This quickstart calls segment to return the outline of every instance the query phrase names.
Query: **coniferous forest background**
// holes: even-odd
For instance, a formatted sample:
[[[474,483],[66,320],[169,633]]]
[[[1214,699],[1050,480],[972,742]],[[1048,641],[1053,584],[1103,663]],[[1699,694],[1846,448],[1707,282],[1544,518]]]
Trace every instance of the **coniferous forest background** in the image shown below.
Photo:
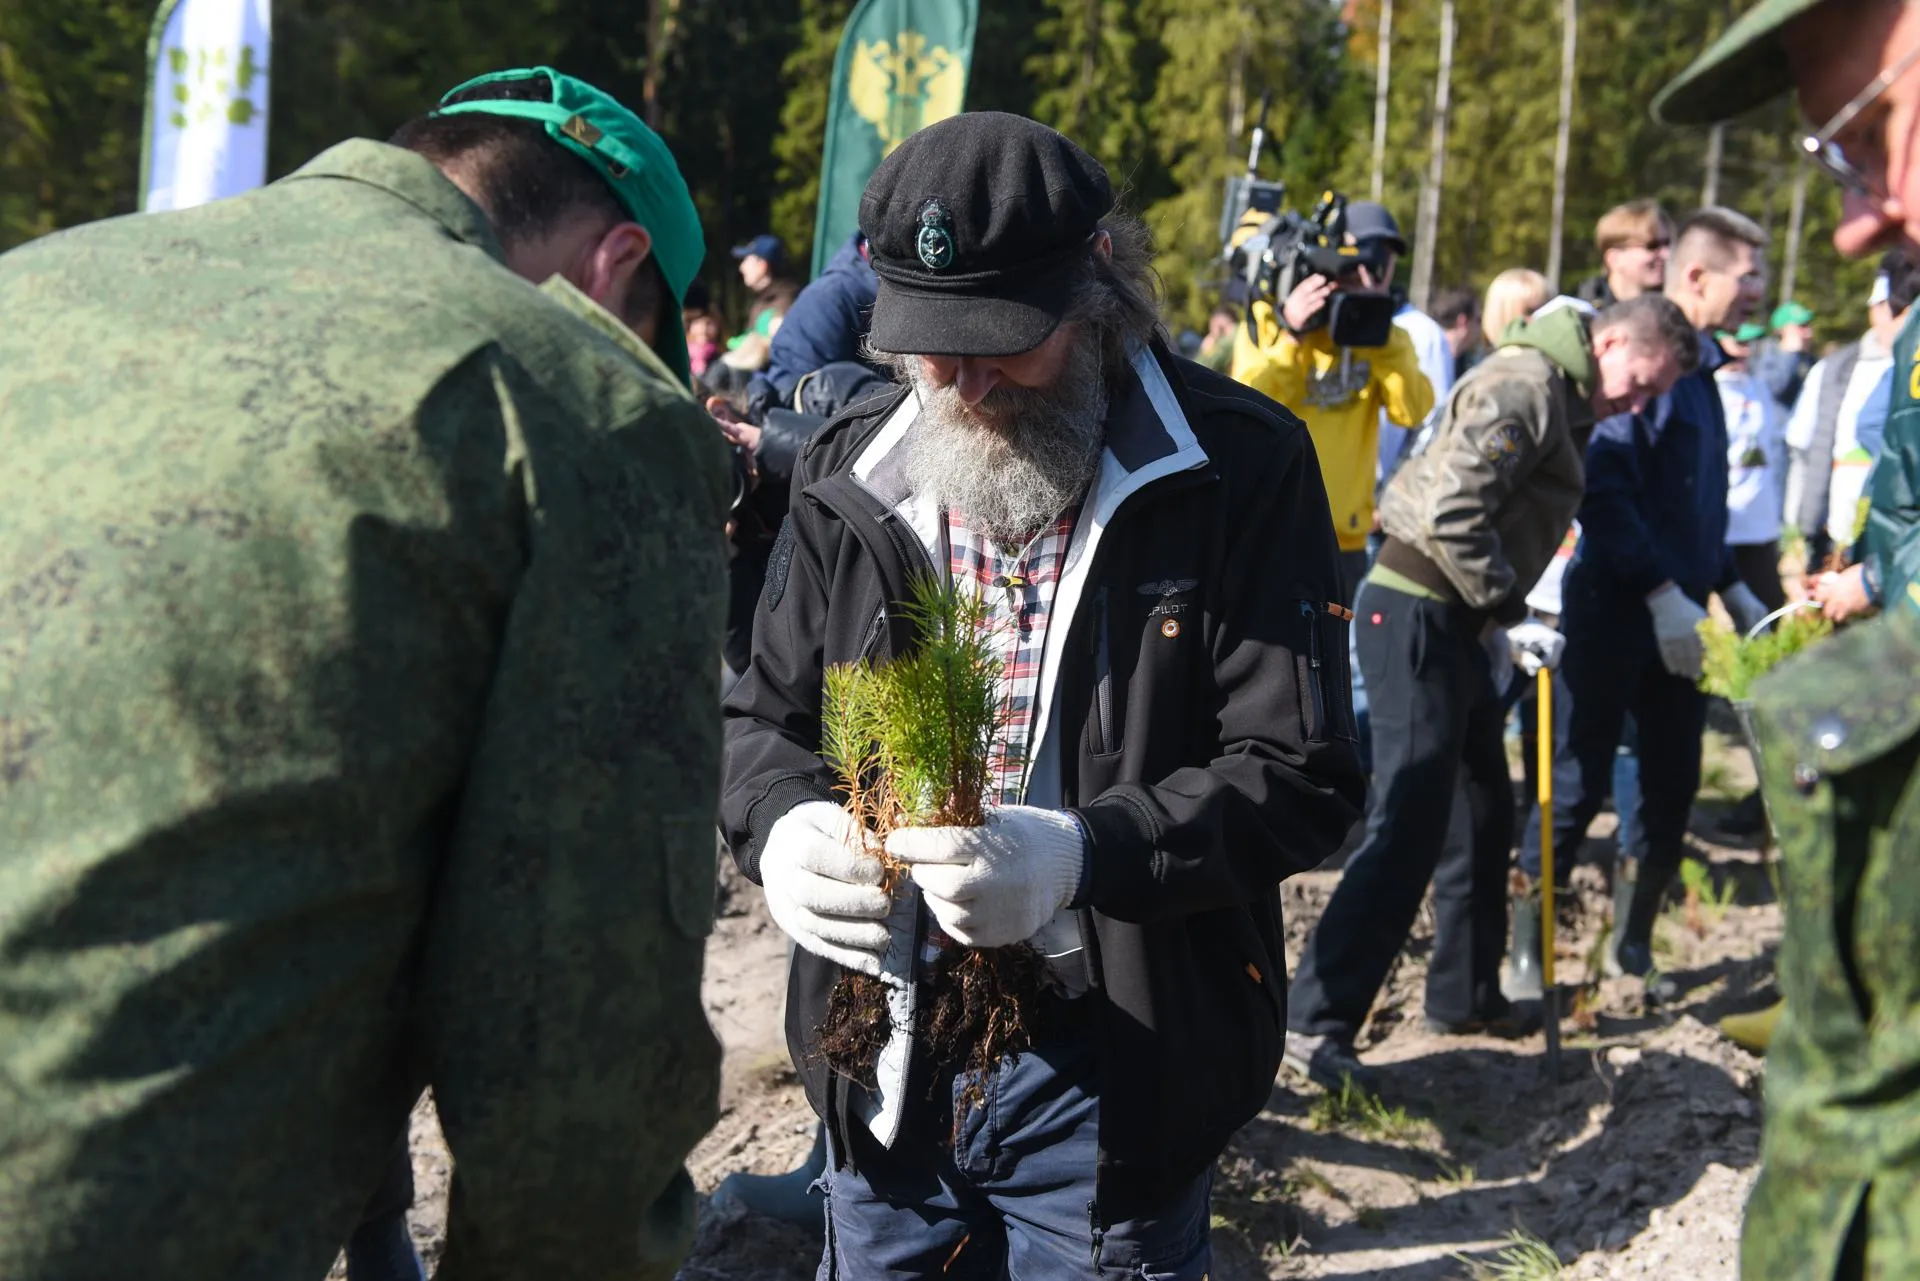
[[[727,247],[771,227],[804,265],[809,256],[831,66],[847,0],[275,0],[269,110],[273,177],[346,136],[382,137],[472,74],[549,63],[607,87],[650,118],[672,146],[703,213],[710,252],[705,275],[722,302],[741,303]],[[1029,114],[1066,132],[1099,157],[1158,236],[1171,323],[1198,325],[1212,300],[1222,179],[1242,169],[1262,91],[1273,92],[1265,176],[1285,178],[1304,207],[1328,184],[1365,199],[1371,186],[1379,0],[983,0],[967,105]],[[1659,127],[1647,115],[1654,92],[1745,6],[1745,0],[1581,0],[1568,168],[1562,285],[1598,269],[1590,231],[1599,213],[1628,197],[1656,195],[1679,215],[1698,205],[1707,186],[1773,231],[1771,308],[1787,246],[1797,114],[1785,100],[1746,115],[1723,131],[1715,170],[1707,130]],[[64,226],[131,211],[136,202],[150,0],[0,0],[0,251]],[[1433,286],[1484,284],[1507,266],[1547,267],[1560,84],[1563,0],[1458,0]],[[1394,0],[1383,196],[1411,236],[1429,163],[1443,0]],[[1841,262],[1828,241],[1839,212],[1839,189],[1817,178],[1808,185],[1794,295],[1816,309],[1822,338],[1851,337],[1862,328],[1871,264]]]

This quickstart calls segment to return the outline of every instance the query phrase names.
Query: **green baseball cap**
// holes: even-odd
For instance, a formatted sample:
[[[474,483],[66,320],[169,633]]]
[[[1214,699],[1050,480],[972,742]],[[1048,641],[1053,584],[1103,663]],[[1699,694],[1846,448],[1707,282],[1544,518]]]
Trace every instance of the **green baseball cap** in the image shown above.
[[[626,106],[593,85],[543,66],[492,73],[472,79],[447,92],[435,115],[474,113],[538,121],[552,139],[586,161],[603,177],[624,209],[652,235],[652,254],[674,299],[666,332],[659,334],[658,355],[684,382],[692,382],[680,309],[705,256],[704,235],[695,206],[674,158],[664,141]],[[548,102],[484,98],[449,104],[447,99],[473,89],[500,82],[522,81],[543,76],[552,84],[552,97]]]
[[[1811,309],[1793,300],[1789,300],[1776,307],[1770,318],[1770,326],[1772,330],[1777,331],[1785,327],[1795,325],[1805,326],[1813,323],[1815,315]]]
[[[1735,341],[1744,344],[1750,344],[1766,336],[1768,332],[1766,326],[1756,321],[1749,321],[1741,325],[1733,335]]]
[[[1708,124],[1734,117],[1789,90],[1793,83],[1785,48],[1779,37],[1781,27],[1829,0],[1761,0],[1740,17],[1727,31],[1657,95],[1652,104],[1653,118],[1668,125]]]

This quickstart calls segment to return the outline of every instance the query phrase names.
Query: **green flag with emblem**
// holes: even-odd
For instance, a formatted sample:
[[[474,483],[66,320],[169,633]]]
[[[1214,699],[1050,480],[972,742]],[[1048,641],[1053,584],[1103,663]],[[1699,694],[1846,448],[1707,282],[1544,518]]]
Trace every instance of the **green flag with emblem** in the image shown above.
[[[859,0],[844,29],[833,69],[811,271],[818,276],[831,256],[857,228],[860,197],[878,162],[919,128],[962,112],[978,16],[978,0]]]

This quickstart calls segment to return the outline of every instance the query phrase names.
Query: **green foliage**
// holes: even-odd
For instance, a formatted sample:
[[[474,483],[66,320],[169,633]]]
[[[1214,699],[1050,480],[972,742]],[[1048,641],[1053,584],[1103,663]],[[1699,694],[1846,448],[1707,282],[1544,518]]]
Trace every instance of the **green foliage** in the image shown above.
[[[346,136],[384,137],[454,84],[486,70],[548,63],[593,80],[643,111],[673,147],[707,226],[707,281],[733,313],[746,303],[726,249],[771,227],[804,264],[810,250],[832,60],[852,0],[660,0],[615,7],[582,0],[422,0],[399,6],[356,0],[277,0],[272,65],[249,102],[269,112],[271,176],[281,176]],[[1127,203],[1154,226],[1173,327],[1199,324],[1220,283],[1216,236],[1223,178],[1242,169],[1262,90],[1274,91],[1265,175],[1283,177],[1302,203],[1331,182],[1358,198],[1369,194],[1378,0],[1239,0],[994,0],[982,4],[967,105],[1032,114],[1069,132],[1108,166]],[[0,12],[0,247],[135,207],[152,0],[3,0]],[[1559,0],[1515,0],[1499,5],[1460,4],[1435,284],[1484,284],[1509,265],[1546,266],[1560,62]],[[1569,165],[1563,285],[1599,269],[1590,231],[1599,214],[1624,198],[1653,194],[1682,214],[1701,201],[1708,131],[1656,126],[1645,104],[1733,14],[1724,0],[1614,0],[1580,5],[1576,100]],[[1411,234],[1427,164],[1441,0],[1396,0],[1383,198]],[[1718,196],[1773,231],[1769,266],[1777,283],[1783,264],[1799,122],[1784,99],[1751,112],[1726,128]],[[1858,335],[1873,264],[1841,262],[1829,243],[1841,209],[1838,187],[1816,176],[1809,185],[1795,294],[1814,309],[1821,341]]]
[[[1557,1254],[1547,1243],[1523,1229],[1516,1228],[1507,1234],[1508,1244],[1494,1253],[1490,1259],[1480,1259],[1457,1252],[1449,1256],[1464,1266],[1469,1281],[1547,1281],[1562,1274],[1562,1265]]]
[[[792,46],[780,70],[786,96],[779,109],[780,128],[771,145],[779,191],[772,201],[770,227],[785,242],[795,262],[803,263],[811,260],[831,78],[841,30],[853,6],[853,0],[802,0]]]
[[[1002,667],[989,629],[986,605],[974,594],[931,577],[917,581],[903,612],[920,639],[916,649],[879,668],[864,663],[828,668],[823,695],[822,757],[834,767],[854,801],[854,812],[881,830],[902,824],[975,826],[983,821],[991,750],[1003,720],[998,686]],[[877,786],[881,799],[868,803]]]
[[[1148,137],[1142,89],[1152,81],[1155,42],[1141,39],[1134,5],[1120,0],[1046,0],[1047,16],[1036,25],[1041,51],[1028,59],[1028,72],[1039,89],[1032,112],[1077,141],[1091,153],[1114,161],[1113,172],[1128,173],[1127,161],[1143,158]]]
[[[1782,617],[1771,631],[1749,639],[1711,619],[1703,620],[1698,627],[1704,650],[1703,675],[1699,686],[1706,692],[1738,703],[1749,698],[1751,684],[1775,665],[1831,633],[1833,627],[1817,610],[1803,609]]]
[[[1683,886],[1690,896],[1699,901],[1710,923],[1717,925],[1724,919],[1737,894],[1737,883],[1729,877],[1723,887],[1715,889],[1711,870],[1705,862],[1694,858],[1687,858],[1682,861],[1680,871]]]
[[[1418,1144],[1432,1140],[1433,1128],[1429,1122],[1409,1114],[1404,1107],[1389,1107],[1379,1097],[1345,1076],[1340,1091],[1323,1091],[1310,1106],[1308,1121],[1309,1127],[1319,1132],[1348,1131],[1377,1141]]]

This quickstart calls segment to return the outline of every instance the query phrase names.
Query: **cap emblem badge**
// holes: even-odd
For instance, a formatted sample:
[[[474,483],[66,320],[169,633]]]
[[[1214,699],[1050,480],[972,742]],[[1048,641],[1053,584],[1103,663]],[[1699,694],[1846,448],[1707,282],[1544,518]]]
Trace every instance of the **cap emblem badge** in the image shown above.
[[[916,243],[918,257],[928,270],[938,272],[949,268],[954,261],[955,253],[951,216],[938,200],[930,200],[922,208],[919,215],[920,225]]]

